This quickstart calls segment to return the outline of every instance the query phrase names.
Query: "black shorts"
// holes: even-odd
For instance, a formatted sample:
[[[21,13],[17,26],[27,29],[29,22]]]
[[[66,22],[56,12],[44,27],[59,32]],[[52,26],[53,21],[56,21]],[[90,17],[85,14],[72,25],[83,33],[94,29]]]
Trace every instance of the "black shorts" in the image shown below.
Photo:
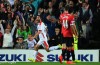
[[[74,42],[74,41],[73,37],[63,37],[63,41],[62,44],[65,44],[65,42],[67,47],[72,47]]]

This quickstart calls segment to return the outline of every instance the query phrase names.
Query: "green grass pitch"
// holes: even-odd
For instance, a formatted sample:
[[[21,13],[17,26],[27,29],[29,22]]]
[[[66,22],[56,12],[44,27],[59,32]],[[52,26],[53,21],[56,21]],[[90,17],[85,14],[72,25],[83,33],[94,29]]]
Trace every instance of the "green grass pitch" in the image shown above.
[[[100,62],[82,62],[74,64],[64,64],[66,63],[61,64],[58,62],[35,62],[37,63],[29,62],[18,62],[14,63],[0,63],[0,65],[100,65]]]

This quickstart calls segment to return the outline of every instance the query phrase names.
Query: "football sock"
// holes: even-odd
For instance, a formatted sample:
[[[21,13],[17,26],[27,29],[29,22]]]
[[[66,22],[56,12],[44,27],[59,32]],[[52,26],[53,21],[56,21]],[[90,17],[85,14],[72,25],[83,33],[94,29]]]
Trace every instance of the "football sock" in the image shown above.
[[[65,58],[66,49],[63,48],[62,50],[62,54],[63,60],[67,60]]]
[[[34,50],[34,60],[36,60],[36,57],[38,53],[39,52]]]
[[[70,55],[70,50],[67,50],[67,61],[69,61]]]
[[[72,60],[75,61],[75,55],[74,50],[71,50]]]

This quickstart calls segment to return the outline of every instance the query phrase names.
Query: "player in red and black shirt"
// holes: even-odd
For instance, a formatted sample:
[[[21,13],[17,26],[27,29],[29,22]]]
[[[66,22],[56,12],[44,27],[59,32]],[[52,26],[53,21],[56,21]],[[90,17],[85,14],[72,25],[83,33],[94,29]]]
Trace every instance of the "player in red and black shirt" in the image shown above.
[[[75,56],[73,46],[74,41],[73,38],[73,33],[75,36],[79,36],[78,35],[75,24],[74,19],[74,15],[73,14],[69,14],[68,11],[68,7],[66,6],[64,11],[60,16],[60,21],[62,25],[61,34],[62,32],[63,41],[62,48],[63,46],[62,50],[62,54],[59,58],[60,62],[62,63],[63,58],[65,60],[66,60],[65,57],[65,53],[67,53],[67,64],[73,64],[73,62],[70,62],[69,57],[70,59],[70,52],[72,56],[72,60],[75,60]],[[67,49],[67,50],[66,51],[66,49]]]

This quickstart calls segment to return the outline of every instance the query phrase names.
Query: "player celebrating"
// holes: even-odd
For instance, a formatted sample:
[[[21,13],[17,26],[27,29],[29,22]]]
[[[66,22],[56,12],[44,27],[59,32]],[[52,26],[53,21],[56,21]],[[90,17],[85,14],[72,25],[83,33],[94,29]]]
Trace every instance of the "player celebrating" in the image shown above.
[[[38,30],[38,31],[34,36],[33,38],[37,38],[38,34],[39,36],[39,40],[37,44],[35,45],[34,50],[35,50],[34,53],[34,59],[27,59],[30,61],[35,62],[36,61],[36,57],[38,53],[38,49],[41,44],[45,49],[47,52],[60,48],[60,46],[54,46],[49,48],[49,46],[47,42],[47,35],[46,37],[47,33],[47,30],[45,25],[41,20],[39,16],[38,15],[36,20],[38,24],[37,28]]]
[[[60,15],[60,21],[62,25],[62,30],[61,30],[62,36],[63,36],[63,44],[62,45],[63,48],[62,48],[62,55],[61,56],[59,56],[59,59],[62,64],[63,59],[66,60],[65,58],[65,53],[67,53],[67,62],[66,62],[67,64],[75,64],[68,59],[70,58],[70,52],[72,56],[72,59],[74,61],[75,59],[74,49],[73,49],[73,33],[75,36],[78,36],[77,31],[76,31],[75,23],[74,23],[74,16],[71,14],[68,13],[68,10],[69,8],[66,6],[64,10],[64,13],[63,13]],[[67,47],[67,48],[66,48]],[[67,49],[67,50],[66,50]]]

